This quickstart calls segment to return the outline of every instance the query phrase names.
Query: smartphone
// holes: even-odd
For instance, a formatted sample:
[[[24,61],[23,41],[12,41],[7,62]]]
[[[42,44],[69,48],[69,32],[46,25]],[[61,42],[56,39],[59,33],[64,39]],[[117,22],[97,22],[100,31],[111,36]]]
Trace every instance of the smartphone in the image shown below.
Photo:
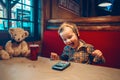
[[[64,61],[61,61],[57,62],[54,66],[53,64],[52,69],[56,70],[60,70],[61,71],[65,69],[70,66],[70,62]]]

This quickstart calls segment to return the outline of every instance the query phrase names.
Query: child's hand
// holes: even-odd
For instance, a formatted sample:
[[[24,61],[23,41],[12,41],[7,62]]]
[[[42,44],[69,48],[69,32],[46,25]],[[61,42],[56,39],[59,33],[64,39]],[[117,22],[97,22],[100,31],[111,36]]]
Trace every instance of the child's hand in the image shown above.
[[[93,56],[96,56],[100,58],[102,57],[102,52],[99,50],[94,50],[92,53]]]
[[[94,62],[105,63],[105,58],[103,57],[103,53],[99,50],[94,50],[92,53],[93,57],[94,56],[96,57],[93,59],[93,63]],[[100,61],[101,62],[99,62],[99,61]]]
[[[53,60],[59,60],[59,57],[57,53],[51,52],[50,58]]]

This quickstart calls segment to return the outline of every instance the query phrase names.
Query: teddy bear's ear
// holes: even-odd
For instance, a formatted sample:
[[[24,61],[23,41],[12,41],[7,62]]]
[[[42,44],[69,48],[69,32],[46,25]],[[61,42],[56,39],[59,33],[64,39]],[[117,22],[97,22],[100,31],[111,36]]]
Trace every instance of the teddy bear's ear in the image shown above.
[[[14,31],[14,29],[12,28],[11,29],[10,27],[9,32],[11,35]]]
[[[25,36],[28,37],[29,33],[28,31],[25,31]]]

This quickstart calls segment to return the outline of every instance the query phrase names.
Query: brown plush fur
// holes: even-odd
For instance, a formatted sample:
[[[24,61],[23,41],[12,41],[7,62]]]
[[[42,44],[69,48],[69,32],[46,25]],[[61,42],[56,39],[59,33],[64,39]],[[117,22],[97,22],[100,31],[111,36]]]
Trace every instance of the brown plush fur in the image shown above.
[[[28,37],[29,34],[28,31],[23,30],[25,29],[19,28],[12,28],[8,30],[10,31],[9,32],[11,36],[12,40],[10,40],[6,43],[5,48],[5,49],[8,53],[10,56],[21,56],[19,55],[23,56],[27,56],[26,57],[30,54],[30,50],[26,41],[23,40],[27,37]]]

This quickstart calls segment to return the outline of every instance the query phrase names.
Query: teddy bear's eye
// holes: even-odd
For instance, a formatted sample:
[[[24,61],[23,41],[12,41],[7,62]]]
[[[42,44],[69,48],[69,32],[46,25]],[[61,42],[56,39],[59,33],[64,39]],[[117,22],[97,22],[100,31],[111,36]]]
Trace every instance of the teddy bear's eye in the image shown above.
[[[16,34],[13,35],[16,36]]]
[[[21,36],[24,37],[24,35]]]

